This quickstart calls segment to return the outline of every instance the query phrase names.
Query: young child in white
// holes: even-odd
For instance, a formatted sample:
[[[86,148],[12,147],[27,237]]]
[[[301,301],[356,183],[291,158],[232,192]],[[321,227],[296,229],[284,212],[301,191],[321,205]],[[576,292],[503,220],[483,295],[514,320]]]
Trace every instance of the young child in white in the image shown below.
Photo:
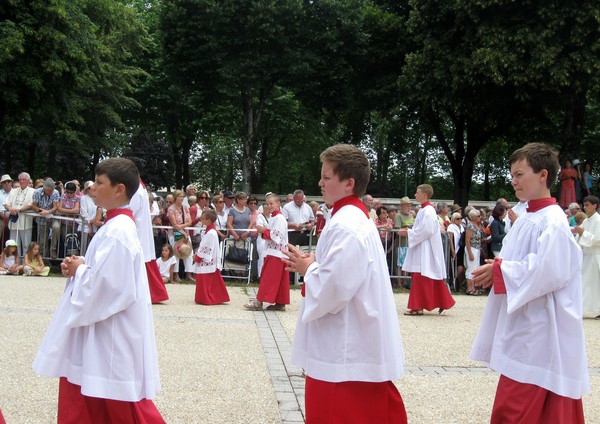
[[[161,252],[161,257],[157,258],[156,261],[162,280],[163,284],[172,283],[174,278],[174,269],[176,261],[177,260],[174,254],[172,246],[167,243],[163,245]]]
[[[17,244],[14,240],[10,239],[5,242],[5,247],[0,256],[0,275],[17,275],[23,270],[23,266],[21,264],[21,260],[18,255],[17,250]]]
[[[24,262],[25,262],[23,271],[25,275],[48,276],[50,270],[50,266],[45,266],[42,256],[40,253],[40,248],[39,244],[35,242],[31,242],[28,247],[27,251],[24,257]]]
[[[194,257],[194,270],[196,278],[196,283],[195,302],[200,304],[209,305],[221,304],[230,300],[225,283],[221,274],[221,251],[218,234],[215,225],[217,215],[215,211],[209,209],[202,212],[200,220],[205,228],[205,232]]]

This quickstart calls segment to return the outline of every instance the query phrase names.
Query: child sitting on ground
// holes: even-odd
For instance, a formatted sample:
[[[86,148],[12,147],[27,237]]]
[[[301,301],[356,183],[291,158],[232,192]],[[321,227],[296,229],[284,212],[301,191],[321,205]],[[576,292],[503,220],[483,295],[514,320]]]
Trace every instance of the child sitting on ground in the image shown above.
[[[45,266],[42,256],[40,253],[40,248],[39,244],[35,242],[31,242],[28,247],[28,248],[24,257],[24,266],[23,270],[25,275],[48,276],[50,270],[50,266]]]
[[[10,239],[5,242],[5,248],[0,256],[0,275],[18,275],[22,271],[23,267],[20,259],[17,252],[17,244],[14,240]]]
[[[163,284],[172,283],[174,279],[174,270],[175,264],[177,259],[175,258],[173,248],[170,244],[167,243],[163,245],[161,252],[161,257],[157,258],[156,261],[162,280]]]
[[[196,281],[195,302],[199,304],[212,305],[228,302],[230,299],[220,270],[221,266],[221,251],[219,241],[219,237],[215,225],[217,218],[216,212],[211,209],[203,211],[200,218],[201,222],[206,229],[199,246],[194,257],[194,270],[196,277]]]

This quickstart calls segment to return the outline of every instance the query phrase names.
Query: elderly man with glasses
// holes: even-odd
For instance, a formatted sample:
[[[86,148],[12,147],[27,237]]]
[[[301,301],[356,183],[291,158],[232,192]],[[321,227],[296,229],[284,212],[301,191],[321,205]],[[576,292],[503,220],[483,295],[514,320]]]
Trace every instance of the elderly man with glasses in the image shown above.
[[[18,175],[18,187],[12,189],[9,194],[4,204],[5,209],[9,212],[9,220],[10,238],[18,243],[18,255],[23,256],[32,238],[33,216],[24,213],[32,208],[34,189],[28,185],[31,179],[28,173],[23,172]]]

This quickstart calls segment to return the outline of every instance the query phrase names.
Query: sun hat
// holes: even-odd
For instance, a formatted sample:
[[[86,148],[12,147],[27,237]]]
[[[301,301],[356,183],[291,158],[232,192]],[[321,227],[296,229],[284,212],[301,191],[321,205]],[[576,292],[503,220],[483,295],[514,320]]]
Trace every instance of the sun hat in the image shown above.
[[[174,251],[175,256],[179,259],[185,259],[191,255],[192,251],[192,246],[190,242],[187,238],[182,238],[177,242],[175,246]]]
[[[17,243],[14,240],[10,239],[5,242],[5,247],[13,246],[17,247]]]
[[[412,202],[409,197],[405,196],[401,198],[399,203],[401,204],[399,205],[408,204],[412,204]]]
[[[89,180],[84,183],[84,189],[83,187],[84,192],[86,190],[93,185],[93,181]]]
[[[2,175],[2,176],[0,180],[0,183],[2,183],[6,181],[13,181],[11,177],[7,174],[6,174]]]
[[[462,209],[462,207],[460,205],[456,204],[452,204],[450,207],[451,213],[452,213],[456,212]]]

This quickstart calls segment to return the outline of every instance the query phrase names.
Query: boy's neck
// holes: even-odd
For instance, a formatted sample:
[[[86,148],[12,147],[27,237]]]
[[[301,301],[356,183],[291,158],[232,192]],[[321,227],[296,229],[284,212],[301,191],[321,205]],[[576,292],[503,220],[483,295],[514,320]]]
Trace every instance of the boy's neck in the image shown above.
[[[117,209],[128,208],[129,207],[129,203],[125,203],[123,204],[115,205],[111,205],[105,208],[107,212],[113,210]]]

